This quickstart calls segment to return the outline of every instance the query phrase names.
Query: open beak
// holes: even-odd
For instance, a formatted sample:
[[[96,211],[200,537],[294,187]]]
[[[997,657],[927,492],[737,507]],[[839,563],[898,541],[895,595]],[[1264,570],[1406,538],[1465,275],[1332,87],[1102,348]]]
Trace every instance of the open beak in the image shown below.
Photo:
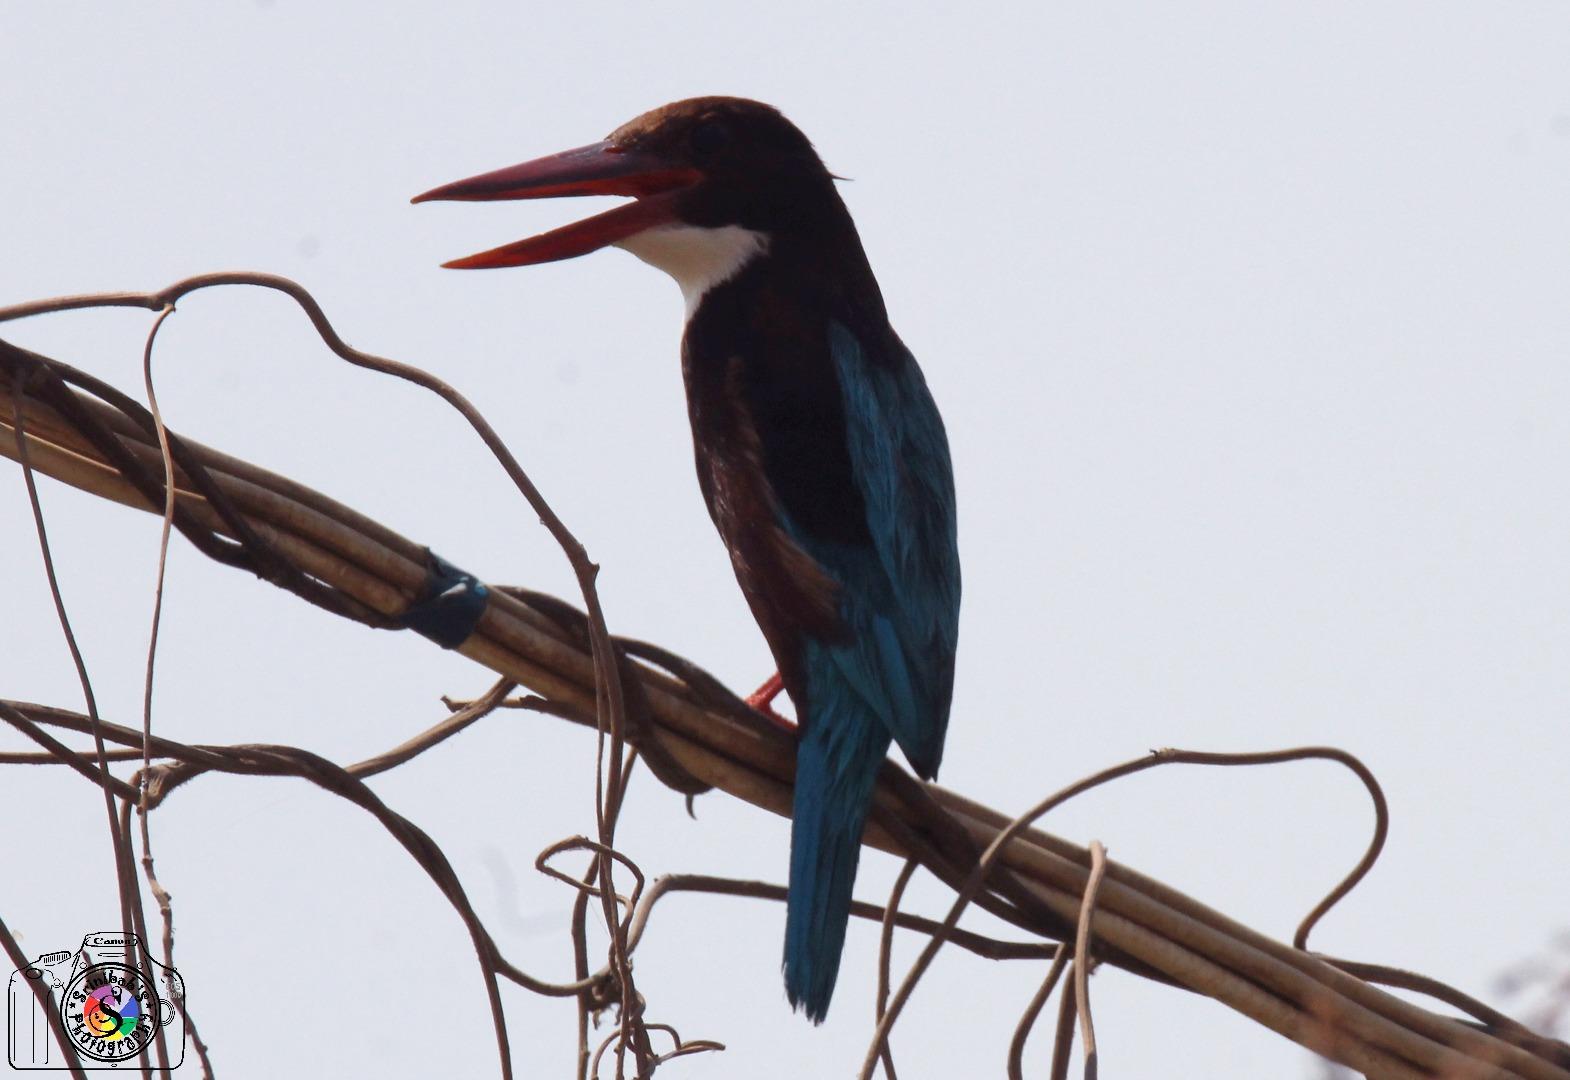
[[[674,203],[681,192],[703,178],[698,170],[665,162],[646,152],[618,147],[604,141],[437,187],[410,200],[414,203],[439,200],[480,201],[546,198],[583,195],[635,196],[637,201],[536,236],[443,264],[449,268],[472,269],[531,265],[580,256],[651,228],[678,221]]]

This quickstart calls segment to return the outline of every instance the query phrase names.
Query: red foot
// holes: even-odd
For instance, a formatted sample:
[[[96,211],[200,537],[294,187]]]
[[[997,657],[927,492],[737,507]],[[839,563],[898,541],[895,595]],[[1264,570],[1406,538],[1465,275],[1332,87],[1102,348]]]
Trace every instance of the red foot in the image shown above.
[[[745,699],[748,705],[761,712],[777,725],[790,732],[795,732],[796,726],[793,722],[781,715],[772,708],[772,701],[783,691],[784,687],[780,674],[777,672],[772,675],[751,695]]]

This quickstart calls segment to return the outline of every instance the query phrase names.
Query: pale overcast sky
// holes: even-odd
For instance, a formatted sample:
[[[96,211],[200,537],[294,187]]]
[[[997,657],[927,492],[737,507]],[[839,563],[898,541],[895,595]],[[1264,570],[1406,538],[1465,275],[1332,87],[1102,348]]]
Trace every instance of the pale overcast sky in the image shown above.
[[[408,197],[440,182],[593,140],[646,108],[696,93],[736,93],[776,103],[810,135],[843,185],[899,331],[921,361],[948,423],[959,487],[966,604],[944,782],[1011,813],[1082,773],[1161,745],[1243,751],[1324,742],[1357,752],[1383,780],[1395,815],[1387,853],[1371,877],[1317,932],[1324,951],[1419,969],[1502,1004],[1492,980],[1566,928],[1570,663],[1570,8],[1561,3],[1021,4],[923,10],[909,4],[313,4],[9,4],[0,18],[1,302],[96,289],[151,289],[193,272],[242,267],[287,274],[313,290],[352,343],[433,369],[479,402],[597,561],[611,629],[676,648],[745,691],[771,670],[694,483],[677,355],[682,305],[672,283],[620,251],[549,267],[473,274],[439,270],[439,262],[573,219],[570,203],[408,206]],[[221,1075],[494,1075],[491,1027],[464,928],[420,871],[367,815],[296,781],[203,778],[156,815],[158,869],[176,899],[179,967]],[[490,579],[574,595],[563,560],[466,427],[426,395],[335,361],[285,299],[234,290],[191,298],[165,329],[157,357],[162,408],[174,428],[321,488]],[[348,762],[395,744],[441,716],[439,694],[473,695],[489,674],[411,634],[372,633],[175,544],[157,689],[156,729],[191,742],[291,742]],[[1066,807],[1046,823],[1280,937],[1361,853],[1372,817],[1357,781],[1325,765],[1261,772],[1172,771],[1137,778]],[[508,714],[373,782],[379,794],[442,842],[505,950],[534,973],[565,979],[567,892],[530,869],[545,844],[592,828],[592,740],[564,723]],[[778,973],[782,907],[684,896],[659,912],[637,961],[652,1017],[731,1049],[669,1066],[672,1077],[851,1075],[871,1030],[876,929],[853,928],[830,1021],[818,1030],[787,1010]],[[72,946],[116,915],[101,800],[64,769],[0,774],[0,913],[33,953]],[[66,595],[107,717],[136,722],[158,522],[45,481],[42,490]],[[1312,1076],[1310,1055],[1216,1004],[1108,970],[1093,982],[1104,1076]],[[945,952],[894,1035],[902,1078],[998,1075],[1012,1026],[1043,971]],[[782,880],[788,823],[713,794],[687,819],[679,799],[640,775],[620,840],[647,872],[698,871]],[[0,695],[76,707],[81,698],[45,589],[18,470],[0,466]],[[0,331],[135,390],[145,312],[58,315]],[[505,990],[520,1076],[567,1076],[573,1053],[572,1006]],[[869,854],[857,891],[883,897],[898,865]],[[940,911],[945,891],[924,880],[913,904]]]

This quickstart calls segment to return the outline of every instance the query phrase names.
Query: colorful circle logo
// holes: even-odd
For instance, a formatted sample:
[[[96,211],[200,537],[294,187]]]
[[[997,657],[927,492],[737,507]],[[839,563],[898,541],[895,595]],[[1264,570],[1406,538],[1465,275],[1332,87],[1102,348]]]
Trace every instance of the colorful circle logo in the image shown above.
[[[139,1054],[152,1039],[158,1019],[160,1002],[141,972],[122,963],[106,963],[92,966],[72,980],[64,999],[62,1010],[70,1039],[83,1054],[100,1061],[116,1063]]]
[[[112,983],[108,983],[87,993],[83,1006],[83,1026],[96,1037],[109,1041],[119,1041],[133,1034],[141,1015],[140,1003],[128,991]]]

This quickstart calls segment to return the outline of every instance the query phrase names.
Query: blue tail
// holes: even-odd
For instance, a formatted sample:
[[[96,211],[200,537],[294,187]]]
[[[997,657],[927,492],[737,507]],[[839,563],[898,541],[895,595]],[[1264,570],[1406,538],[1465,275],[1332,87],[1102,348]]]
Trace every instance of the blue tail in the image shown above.
[[[809,665],[820,678],[812,679],[810,712],[797,756],[785,946],[783,963],[788,999],[816,1024],[825,1017],[833,992],[846,932],[863,831],[877,774],[891,742],[890,730],[847,682],[826,665]]]

